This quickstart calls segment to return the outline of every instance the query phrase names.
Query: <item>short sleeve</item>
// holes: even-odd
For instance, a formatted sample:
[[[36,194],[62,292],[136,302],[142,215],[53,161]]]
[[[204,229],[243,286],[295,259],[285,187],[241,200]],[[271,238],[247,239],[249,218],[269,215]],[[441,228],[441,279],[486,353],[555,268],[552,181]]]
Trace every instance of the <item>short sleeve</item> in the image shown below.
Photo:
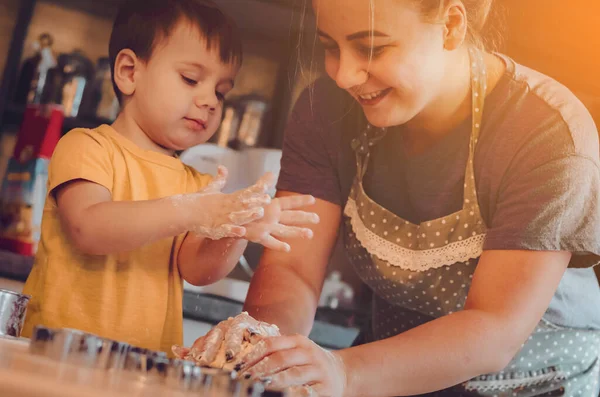
[[[503,249],[526,250],[568,251],[574,254],[569,267],[589,267],[600,263],[600,173],[597,156],[589,156],[562,148],[563,154],[553,156],[549,147],[536,142],[536,148],[525,149],[506,176],[499,194],[496,209],[491,221],[484,246],[485,250]]]
[[[59,142],[52,156],[49,167],[48,191],[51,192],[62,184],[79,179],[83,179],[100,185],[112,192],[113,186],[113,176],[114,170],[112,164],[110,143],[102,136],[93,130],[76,129],[67,133]]]
[[[187,189],[189,193],[194,193],[206,187],[215,178],[211,175],[202,173],[189,166],[186,166],[186,171],[190,173],[193,182],[190,189]]]
[[[319,91],[315,89],[314,95],[309,95],[308,88],[298,100],[291,115],[286,128],[282,152],[281,167],[277,189],[304,194],[310,194],[317,198],[339,205],[342,203],[339,180],[337,170],[336,149],[336,136],[339,137],[334,130],[323,128],[324,122],[322,115],[327,112],[320,102]]]

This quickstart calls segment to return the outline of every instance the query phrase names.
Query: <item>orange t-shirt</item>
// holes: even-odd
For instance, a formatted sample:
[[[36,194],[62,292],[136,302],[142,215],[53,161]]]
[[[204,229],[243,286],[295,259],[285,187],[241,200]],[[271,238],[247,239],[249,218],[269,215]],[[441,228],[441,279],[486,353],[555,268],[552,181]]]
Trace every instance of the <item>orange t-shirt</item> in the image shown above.
[[[103,125],[94,130],[76,129],[63,136],[56,149],[49,165],[48,193],[43,214],[41,239],[33,268],[24,288],[24,293],[31,295],[23,335],[30,336],[34,326],[39,324],[53,328],[74,328],[112,339],[155,350],[170,351],[172,344],[182,344],[182,283],[177,264],[177,255],[183,236],[164,239],[129,252],[100,256],[82,255],[70,242],[61,225],[53,190],[64,183],[78,179],[84,179],[106,187],[111,193],[113,201],[134,201],[158,199],[173,195],[195,192],[206,186],[213,179],[183,164],[179,159],[155,152],[143,150],[109,126]],[[120,223],[114,222],[115,230]]]

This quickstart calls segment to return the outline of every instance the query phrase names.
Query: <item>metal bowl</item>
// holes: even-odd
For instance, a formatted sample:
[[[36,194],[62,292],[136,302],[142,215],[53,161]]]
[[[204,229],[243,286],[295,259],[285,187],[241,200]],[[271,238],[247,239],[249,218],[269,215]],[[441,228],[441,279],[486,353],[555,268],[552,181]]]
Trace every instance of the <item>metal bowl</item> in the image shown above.
[[[54,329],[38,326],[33,330],[30,346],[30,352],[34,354],[41,355],[57,361],[66,362],[87,367],[95,367],[100,354],[99,348],[102,344],[102,338],[95,335],[72,329]]]
[[[27,306],[30,300],[30,296],[6,290],[0,289],[0,335],[5,336],[20,337],[25,317]]]
[[[159,361],[162,360],[162,367],[166,366],[168,362],[166,353],[153,351],[133,346],[126,343],[103,338],[96,335],[73,329],[53,329],[41,326],[36,326],[33,331],[30,343],[30,352],[34,354],[44,356],[54,360],[97,369],[119,371],[125,369],[141,372],[147,372],[160,369]]]

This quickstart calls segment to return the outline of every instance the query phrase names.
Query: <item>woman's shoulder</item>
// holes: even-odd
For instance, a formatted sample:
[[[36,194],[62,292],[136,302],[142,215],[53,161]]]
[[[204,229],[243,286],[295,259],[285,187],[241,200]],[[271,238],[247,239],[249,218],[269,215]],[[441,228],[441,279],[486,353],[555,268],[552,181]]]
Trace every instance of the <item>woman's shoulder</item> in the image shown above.
[[[508,66],[504,77],[506,86],[504,90],[505,106],[493,106],[497,109],[504,109],[506,131],[522,134],[529,141],[528,134],[535,134],[540,144],[546,140],[550,143],[559,144],[566,150],[565,155],[580,155],[597,159],[599,155],[598,131],[590,112],[571,90],[556,80],[540,72],[518,63],[506,56],[502,56]]]
[[[324,77],[320,77],[303,90],[296,103],[291,117],[298,122],[307,123],[321,130],[330,131],[341,131],[348,119],[354,116],[355,101],[343,90],[338,87],[330,78]]]

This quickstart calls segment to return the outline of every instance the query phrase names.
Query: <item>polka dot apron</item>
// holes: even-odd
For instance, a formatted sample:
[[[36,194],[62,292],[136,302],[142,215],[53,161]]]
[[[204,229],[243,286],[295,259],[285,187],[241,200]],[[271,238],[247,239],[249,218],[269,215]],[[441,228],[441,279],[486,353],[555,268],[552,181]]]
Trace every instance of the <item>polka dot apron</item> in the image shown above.
[[[483,249],[486,229],[478,203],[474,174],[473,159],[480,130],[486,90],[486,72],[482,52],[471,49],[472,125],[469,156],[465,174],[463,207],[460,211],[441,218],[416,224],[406,221],[374,202],[365,192],[363,182],[371,154],[370,149],[385,135],[385,130],[367,127],[366,131],[352,141],[357,161],[357,173],[344,211],[346,247],[350,258],[360,277],[374,292],[371,339],[378,340],[393,336],[437,318],[463,309],[474,272]],[[502,372],[480,376],[446,391],[438,392],[433,395],[466,396],[576,396],[597,397],[600,369],[598,348],[600,341],[599,331],[564,328],[542,320],[514,359]]]

